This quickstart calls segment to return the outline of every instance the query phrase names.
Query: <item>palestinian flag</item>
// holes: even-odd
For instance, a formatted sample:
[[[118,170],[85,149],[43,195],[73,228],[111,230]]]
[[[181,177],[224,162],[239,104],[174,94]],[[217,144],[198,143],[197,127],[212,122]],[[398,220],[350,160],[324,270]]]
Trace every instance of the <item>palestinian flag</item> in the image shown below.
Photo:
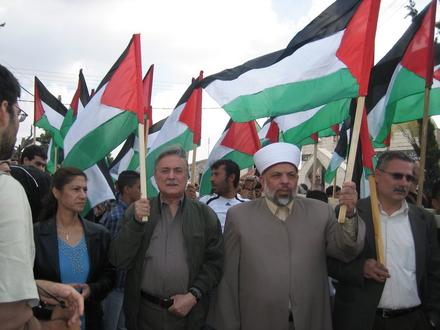
[[[203,72],[200,72],[199,78],[194,79],[177,104],[171,115],[167,118],[157,136],[149,148],[146,160],[147,168],[147,186],[148,196],[151,197],[157,196],[158,192],[153,179],[155,161],[159,154],[168,147],[178,145],[187,151],[192,150],[194,145],[199,145],[201,136],[201,117],[202,91],[200,84]]]
[[[84,110],[78,113],[77,118],[66,136],[64,145],[65,155],[65,166],[73,166],[83,169],[87,169],[102,159],[124,141],[133,132],[137,129],[138,123],[143,121],[145,103],[142,83],[140,39],[140,34],[134,35],[126,49],[104,78]]]
[[[87,202],[82,214],[84,216],[95,206],[105,201],[115,199],[114,190],[114,184],[109,173],[108,167],[105,160],[101,160],[95,165],[85,170],[84,171],[87,177]]]
[[[56,153],[55,149],[57,148],[55,144],[54,145],[54,140],[52,137],[49,142],[49,144],[47,152],[47,156],[46,169],[48,173],[54,174],[56,169],[55,160],[55,156],[57,159],[57,163],[59,164],[60,155],[56,155]],[[63,150],[60,148],[58,148],[58,154],[60,150]]]
[[[249,61],[241,65],[207,77],[202,84],[205,89],[235,121],[241,122],[264,117],[277,116],[315,108],[333,101],[367,94],[369,76],[374,56],[374,43],[380,0],[337,0],[294,37],[286,48]]]
[[[127,139],[122,148],[114,160],[109,167],[110,174],[115,181],[121,172],[127,170],[139,171],[139,143],[137,135],[133,132]],[[166,118],[149,127],[148,144],[147,149],[153,143],[164,123]]]
[[[315,144],[319,142],[319,138],[323,138],[333,136],[335,136],[339,134],[339,125],[332,125],[332,126],[318,132],[312,133],[310,136],[299,142],[295,139],[295,144],[291,141],[286,139],[283,133],[283,138],[285,142],[291,143],[296,145],[300,148],[306,145]]]
[[[80,69],[78,83],[77,88],[71,102],[70,107],[63,121],[62,126],[60,130],[63,137],[64,138],[76,119],[78,113],[82,111],[88,103],[90,98],[89,93],[85,79],[83,74],[82,69]]]
[[[391,126],[394,122],[401,122],[408,119],[404,112],[409,112],[414,105],[415,95],[423,99],[424,89],[432,84],[433,68],[433,49],[436,2],[433,0],[420,14],[416,16],[411,25],[395,45],[373,69],[370,84],[370,90],[366,99],[366,107],[369,111],[368,116],[368,123],[375,146],[382,146],[390,132]],[[420,119],[423,114],[423,100],[416,111]]]
[[[269,118],[263,125],[261,129],[258,131],[258,135],[260,142],[261,146],[263,147],[269,144],[274,143],[281,141],[280,137],[281,133],[279,127],[277,123],[273,118]]]
[[[55,96],[51,94],[39,79],[35,76],[34,107],[34,125],[43,129],[50,133],[54,140],[54,142],[58,147],[63,148],[63,137],[60,131],[65,116],[67,112],[66,107]]]
[[[350,109],[351,99],[342,99],[329,104],[320,106],[313,109],[276,117],[275,120],[282,131],[284,141],[297,145],[304,145],[304,140],[315,132],[319,132],[319,137],[324,137],[334,135],[335,132],[328,128],[337,126],[350,116]]]
[[[334,180],[338,169],[344,161],[347,155],[348,145],[348,133],[349,123],[346,119],[342,125],[342,127],[340,131],[339,138],[328,167],[325,173],[325,182],[330,185]]]
[[[255,121],[240,123],[229,121],[224,132],[214,147],[209,156],[200,183],[200,196],[206,195],[211,193],[211,184],[210,180],[211,174],[210,166],[216,161],[220,159],[229,159],[237,163],[240,169],[250,168],[254,164],[253,157],[254,153],[260,148],[260,140],[257,131],[257,125]]]

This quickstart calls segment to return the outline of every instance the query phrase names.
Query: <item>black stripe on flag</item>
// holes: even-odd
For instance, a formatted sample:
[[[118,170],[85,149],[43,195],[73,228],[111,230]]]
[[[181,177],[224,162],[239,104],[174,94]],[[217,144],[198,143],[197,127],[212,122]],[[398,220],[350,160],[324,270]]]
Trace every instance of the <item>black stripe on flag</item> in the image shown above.
[[[338,0],[331,5],[318,16],[303,29],[295,35],[286,48],[262,56],[251,60],[243,64],[230,69],[225,70],[207,77],[202,82],[203,89],[215,80],[222,80],[226,81],[235,79],[246,72],[254,69],[258,69],[270,66],[289,56],[302,47],[307,44],[330,36],[344,29],[347,25],[356,11],[362,0]]]
[[[67,112],[67,108],[63,105],[61,101],[60,101],[52,94],[51,94],[41,81],[36,77],[35,78],[35,82],[37,86],[39,92],[40,100],[62,116],[64,117],[65,116]]]

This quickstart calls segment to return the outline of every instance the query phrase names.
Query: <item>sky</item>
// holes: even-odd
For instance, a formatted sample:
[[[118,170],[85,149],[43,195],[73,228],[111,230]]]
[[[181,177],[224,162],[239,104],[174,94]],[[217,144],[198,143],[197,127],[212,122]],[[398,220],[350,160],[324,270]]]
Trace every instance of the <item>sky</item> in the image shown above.
[[[0,23],[6,22],[6,26],[0,29],[1,42],[0,63],[10,69],[27,91],[22,90],[20,106],[30,115],[19,129],[18,141],[30,134],[33,116],[33,93],[34,76],[38,77],[53,95],[60,95],[64,104],[69,105],[76,87],[79,69],[83,70],[89,89],[96,87],[124,50],[134,33],[141,33],[143,74],[145,74],[151,64],[155,65],[152,102],[153,110],[153,120],[157,121],[169,115],[192,80],[202,69],[205,76],[239,65],[250,59],[284,48],[295,34],[334,1],[326,0],[154,0],[0,0]],[[410,18],[406,18],[408,0],[382,0],[376,42],[376,63],[401,35],[410,23]],[[197,160],[206,158],[227,124],[229,117],[207,93],[203,93],[202,132],[201,146],[197,152]],[[416,6],[420,11],[430,0],[416,0]]]

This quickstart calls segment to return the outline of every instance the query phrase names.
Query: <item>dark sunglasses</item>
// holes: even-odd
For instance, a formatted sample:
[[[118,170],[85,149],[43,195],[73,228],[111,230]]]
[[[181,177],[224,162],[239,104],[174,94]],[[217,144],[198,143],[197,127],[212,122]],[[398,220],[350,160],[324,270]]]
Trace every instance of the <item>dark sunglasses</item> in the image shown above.
[[[405,174],[394,172],[388,172],[384,170],[380,169],[377,169],[380,171],[385,173],[389,175],[395,180],[402,180],[405,176],[406,181],[409,182],[415,182],[416,180],[416,179],[413,175]]]
[[[28,116],[28,114],[17,105],[17,107],[19,110],[18,116],[19,122],[23,122]]]

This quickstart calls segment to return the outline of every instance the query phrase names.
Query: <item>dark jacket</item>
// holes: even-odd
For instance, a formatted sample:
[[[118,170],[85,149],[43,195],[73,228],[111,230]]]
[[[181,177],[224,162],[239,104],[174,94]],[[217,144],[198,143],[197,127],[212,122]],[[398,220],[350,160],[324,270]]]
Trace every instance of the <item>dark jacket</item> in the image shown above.
[[[86,330],[102,329],[102,313],[101,302],[112,289],[115,281],[115,270],[108,260],[108,250],[110,242],[110,235],[108,231],[104,226],[82,219],[87,247],[88,251],[90,268],[88,278],[86,282],[89,285],[91,293],[89,297],[85,302]],[[35,255],[34,270],[35,279],[43,279],[57,282],[61,282],[59,265],[58,248],[57,230],[54,217],[51,219],[34,224]]]
[[[188,287],[197,287],[202,293],[202,299],[195,305],[187,316],[187,329],[198,330],[204,325],[208,309],[208,293],[218,284],[222,274],[223,256],[223,240],[220,223],[215,213],[206,205],[194,200],[185,197],[182,204],[183,218],[183,233],[189,268],[190,273]],[[128,269],[125,291],[124,309],[126,314],[126,324],[128,329],[137,330],[137,322],[140,300],[140,290],[145,254],[155,227],[159,220],[161,212],[160,199],[156,197],[150,201],[151,209],[148,222],[142,223],[137,222],[133,216],[133,205],[127,209],[123,226],[117,238],[111,243],[109,256],[110,260],[116,267]]]
[[[357,211],[366,224],[366,237],[364,249],[360,256],[350,263],[346,264],[334,259],[328,259],[328,267],[329,275],[339,281],[336,287],[336,291],[334,311],[334,328],[338,330],[368,330],[372,330],[376,311],[384,288],[384,284],[363,277],[363,267],[366,259],[377,259],[372,218],[370,197],[358,201]],[[440,310],[440,253],[438,245],[435,220],[432,214],[409,203],[408,215],[414,239],[416,262],[416,278],[419,295],[424,310],[430,319],[437,320]]]

